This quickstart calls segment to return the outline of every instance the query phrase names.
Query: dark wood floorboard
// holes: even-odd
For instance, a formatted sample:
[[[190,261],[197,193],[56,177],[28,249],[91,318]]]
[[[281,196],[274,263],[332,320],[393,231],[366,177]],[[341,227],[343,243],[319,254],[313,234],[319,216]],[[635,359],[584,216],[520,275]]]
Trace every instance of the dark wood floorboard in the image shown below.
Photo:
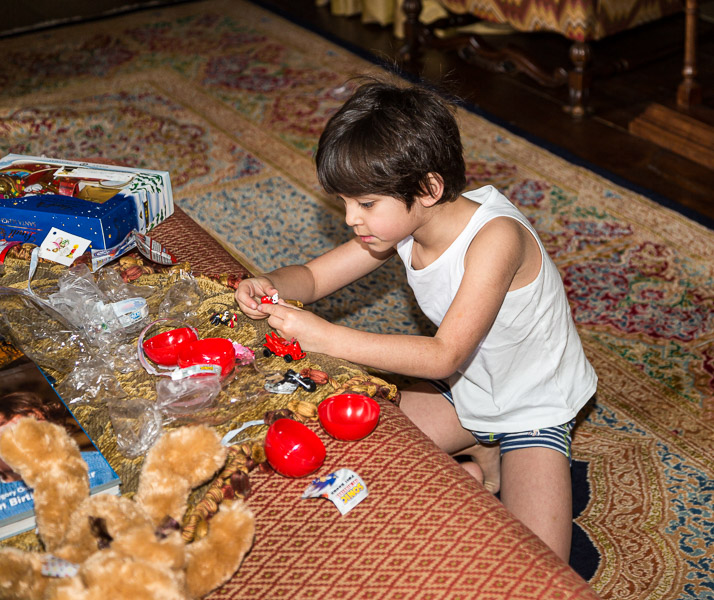
[[[593,81],[591,96],[592,115],[576,121],[562,110],[566,95],[566,88],[543,88],[522,74],[497,74],[464,62],[452,51],[427,50],[419,66],[400,65],[409,73],[447,88],[488,115],[527,136],[564,151],[575,160],[611,176],[616,180],[654,197],[710,226],[714,223],[714,171],[655,144],[629,134],[628,125],[652,101],[674,107],[677,87],[682,77],[684,22],[681,15],[601,41],[594,46],[595,66],[604,67],[615,57],[627,57],[632,63],[645,62],[628,72],[599,77]],[[394,38],[389,27],[362,24],[359,17],[337,17],[331,15],[328,7],[318,7],[313,0],[252,0],[258,4],[271,9],[356,50],[392,63],[398,62],[401,41]],[[495,39],[494,43],[512,43],[530,51],[549,67],[567,66],[569,41],[555,34],[516,34]],[[714,109],[714,25],[700,20],[698,42],[698,80],[704,88],[703,108]]]

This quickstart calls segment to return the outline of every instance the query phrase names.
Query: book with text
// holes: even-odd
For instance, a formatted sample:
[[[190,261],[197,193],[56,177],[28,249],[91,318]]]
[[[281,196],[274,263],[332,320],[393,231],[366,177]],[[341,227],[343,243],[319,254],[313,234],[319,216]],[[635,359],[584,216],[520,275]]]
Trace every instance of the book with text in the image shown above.
[[[82,456],[88,464],[91,494],[100,493],[110,493],[119,494],[120,481],[116,473],[90,439],[64,403],[39,367],[0,335],[0,432],[23,416],[31,416],[63,425],[77,442]],[[17,473],[13,472],[0,455],[0,540],[10,537],[31,529],[35,526],[34,506],[31,489],[26,486]]]

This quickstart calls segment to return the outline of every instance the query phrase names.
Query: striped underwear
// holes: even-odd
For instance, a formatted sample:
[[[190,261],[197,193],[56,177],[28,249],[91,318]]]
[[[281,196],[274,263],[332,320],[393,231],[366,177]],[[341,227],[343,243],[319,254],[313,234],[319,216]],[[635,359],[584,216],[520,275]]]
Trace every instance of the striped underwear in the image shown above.
[[[479,443],[486,445],[500,444],[500,452],[501,456],[507,452],[519,449],[537,447],[543,447],[555,450],[563,454],[572,464],[572,455],[571,451],[572,441],[572,430],[575,424],[575,418],[567,423],[551,427],[522,432],[504,433],[493,433],[470,431]],[[432,380],[430,382],[453,406],[453,399],[449,385],[445,381]]]

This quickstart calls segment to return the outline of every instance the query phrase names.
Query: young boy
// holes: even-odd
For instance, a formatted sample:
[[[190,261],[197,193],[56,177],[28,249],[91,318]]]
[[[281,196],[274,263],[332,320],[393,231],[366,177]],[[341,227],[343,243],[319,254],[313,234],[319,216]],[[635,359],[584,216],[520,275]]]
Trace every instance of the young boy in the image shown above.
[[[363,84],[328,123],[320,139],[316,157],[318,179],[327,192],[337,194],[345,204],[346,224],[354,229],[354,238],[303,265],[288,266],[240,283],[235,297],[243,313],[255,319],[263,318],[283,336],[298,338],[302,348],[429,381],[402,392],[401,410],[447,453],[469,455],[463,468],[501,497],[503,504],[567,562],[570,550],[572,515],[570,468],[570,435],[575,416],[595,392],[597,379],[582,350],[559,274],[529,222],[504,196],[489,186],[461,195],[466,176],[459,130],[450,106],[439,95],[418,87],[402,88],[376,81]],[[424,314],[438,326],[435,336],[389,335],[359,331],[331,323],[314,314],[283,303],[259,304],[261,296],[276,294],[310,304],[378,268],[396,254],[404,261],[409,283]]]

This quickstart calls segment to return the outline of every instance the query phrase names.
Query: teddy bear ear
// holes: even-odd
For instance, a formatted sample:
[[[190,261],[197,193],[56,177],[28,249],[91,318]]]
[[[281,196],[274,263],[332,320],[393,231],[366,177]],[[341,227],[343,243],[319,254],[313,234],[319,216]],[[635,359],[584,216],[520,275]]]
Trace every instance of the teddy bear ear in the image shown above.
[[[88,467],[81,454],[78,446],[63,426],[27,417],[21,419],[0,436],[0,452],[8,464],[21,475],[25,483],[34,490],[33,495],[37,528],[47,551],[51,552],[62,543],[73,514],[77,508],[89,495]]]
[[[200,425],[177,428],[164,433],[149,451],[144,462],[135,499],[149,516],[155,526],[159,525],[167,515],[180,522],[185,512],[187,499],[191,490],[207,481],[224,465],[228,451],[226,447],[222,446],[218,434],[207,426]]]

